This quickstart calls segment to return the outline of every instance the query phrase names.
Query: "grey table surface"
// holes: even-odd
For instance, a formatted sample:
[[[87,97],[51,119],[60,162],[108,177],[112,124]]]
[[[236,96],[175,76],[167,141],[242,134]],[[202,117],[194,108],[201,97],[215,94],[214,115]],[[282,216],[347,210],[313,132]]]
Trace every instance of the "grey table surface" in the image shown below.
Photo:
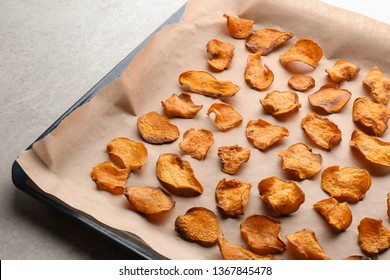
[[[172,14],[185,4],[186,0],[137,0],[127,1],[121,0],[47,1],[0,0],[0,89],[0,152],[1,156],[0,173],[0,259],[130,259],[134,257],[87,229],[44,205],[17,189],[13,184],[11,176],[11,166],[20,153],[28,147],[31,143],[132,50]],[[362,13],[390,24],[390,19],[382,5],[388,5],[386,1],[325,1]]]

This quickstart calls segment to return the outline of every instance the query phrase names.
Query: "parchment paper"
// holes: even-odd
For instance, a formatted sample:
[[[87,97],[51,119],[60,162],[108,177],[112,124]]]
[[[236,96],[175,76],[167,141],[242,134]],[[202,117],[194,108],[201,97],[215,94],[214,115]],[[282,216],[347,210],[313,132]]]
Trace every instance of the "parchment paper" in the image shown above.
[[[317,153],[323,155],[323,169],[331,165],[354,166],[367,169],[372,177],[372,185],[363,201],[350,205],[353,213],[353,222],[346,232],[335,234],[328,226],[325,221],[313,208],[314,203],[329,196],[320,187],[320,172],[310,179],[297,182],[306,195],[306,201],[297,212],[285,217],[275,217],[282,221],[282,238],[286,242],[285,235],[306,228],[313,230],[324,249],[334,260],[357,254],[362,254],[357,238],[357,226],[363,217],[381,218],[386,227],[390,228],[389,220],[386,215],[386,195],[390,190],[390,169],[370,164],[349,146],[350,135],[357,126],[352,120],[352,103],[358,97],[369,96],[361,81],[372,67],[379,66],[386,75],[390,77],[390,27],[365,17],[312,0],[289,1],[275,0],[230,1],[222,0],[198,0],[189,1],[181,22],[164,27],[137,56],[121,76],[101,91],[88,103],[74,111],[55,130],[42,140],[34,144],[33,149],[22,153],[17,161],[33,181],[45,192],[53,195],[76,209],[87,213],[107,225],[136,234],[158,252],[172,259],[221,259],[218,247],[205,248],[183,240],[174,230],[174,222],[177,216],[185,213],[190,207],[204,206],[218,214],[224,235],[232,244],[246,247],[240,235],[239,224],[247,217],[254,214],[270,214],[259,197],[257,185],[264,177],[275,176],[287,180],[292,180],[281,168],[281,160],[277,155],[280,151],[297,142],[307,143]],[[127,182],[128,186],[160,185],[155,174],[155,164],[160,153],[181,153],[178,146],[184,132],[190,128],[204,128],[213,131],[215,141],[208,153],[207,159],[199,161],[182,154],[184,159],[189,161],[205,190],[201,196],[192,198],[175,197],[176,203],[174,209],[162,217],[149,219],[131,210],[129,203],[123,195],[116,196],[98,189],[90,177],[91,166],[108,159],[106,144],[112,139],[120,136],[143,142],[136,128],[137,116],[150,111],[162,112],[161,101],[167,99],[173,93],[179,94],[182,90],[178,82],[179,73],[189,70],[208,70],[205,45],[213,38],[235,44],[235,54],[230,69],[213,75],[221,80],[231,80],[242,88],[234,97],[223,101],[233,105],[244,117],[243,124],[227,132],[219,132],[213,121],[214,115],[207,116],[207,110],[213,103],[222,101],[192,93],[193,102],[204,106],[193,120],[172,119],[182,132],[180,138],[171,144],[153,145],[144,142],[149,153],[147,162],[140,172],[133,172]],[[300,127],[300,119],[313,109],[306,97],[328,81],[325,69],[332,66],[338,59],[346,59],[361,66],[361,71],[355,80],[342,83],[340,88],[345,88],[352,92],[352,98],[341,112],[325,116],[338,124],[343,136],[341,143],[330,151],[325,151],[311,142]],[[316,79],[316,87],[305,93],[298,93],[302,107],[299,111],[282,118],[275,118],[265,113],[258,101],[272,90],[288,90],[287,81],[292,74],[283,68],[279,62],[279,56],[301,37],[310,38],[318,42],[323,50],[324,55],[316,70],[308,73]],[[223,13],[255,20],[254,29],[275,28],[294,33],[294,37],[283,46],[263,58],[263,63],[268,65],[275,75],[275,79],[270,88],[263,92],[254,91],[245,83],[243,75],[249,51],[245,48],[244,41],[230,38]],[[253,184],[245,215],[235,219],[223,217],[216,207],[214,189],[222,178],[235,178]],[[289,129],[290,135],[264,153],[251,146],[245,136],[245,127],[248,120],[262,118],[277,125],[282,125]],[[251,148],[251,158],[234,177],[221,172],[217,151],[219,146],[235,144]],[[293,257],[287,252],[276,256],[279,260]],[[379,259],[390,259],[390,250],[379,255]],[[389,141],[390,135],[388,131],[381,139]]]

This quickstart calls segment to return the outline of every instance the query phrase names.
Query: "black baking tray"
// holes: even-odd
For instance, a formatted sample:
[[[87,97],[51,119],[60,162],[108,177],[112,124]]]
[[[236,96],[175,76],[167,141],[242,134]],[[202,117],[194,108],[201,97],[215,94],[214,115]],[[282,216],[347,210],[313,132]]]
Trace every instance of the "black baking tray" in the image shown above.
[[[141,239],[137,236],[129,232],[121,231],[110,227],[98,221],[89,215],[70,206],[51,195],[44,192],[32,181],[15,159],[12,168],[12,179],[15,186],[22,191],[41,202],[50,207],[69,217],[75,221],[85,226],[97,234],[107,239],[131,254],[135,257],[141,259],[167,259],[167,258],[153,250]],[[141,43],[132,51],[117,65],[83,96],[74,104],[58,119],[31,144],[27,149],[28,150],[32,148],[33,143],[43,138],[57,127],[59,123],[78,107],[86,103],[98,93],[103,88],[111,82],[117,79],[137,54],[164,25],[175,23],[179,22],[184,12],[186,5],[183,5]]]

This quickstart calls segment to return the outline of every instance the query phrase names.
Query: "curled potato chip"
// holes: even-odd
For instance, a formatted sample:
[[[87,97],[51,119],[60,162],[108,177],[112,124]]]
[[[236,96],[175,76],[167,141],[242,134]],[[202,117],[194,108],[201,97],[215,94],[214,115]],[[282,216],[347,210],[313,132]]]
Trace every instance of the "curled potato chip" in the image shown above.
[[[253,54],[249,54],[244,74],[245,80],[250,87],[258,91],[262,91],[268,88],[272,83],[274,79],[274,75],[267,65],[263,65],[260,53],[255,53]]]
[[[281,115],[291,112],[297,109],[301,108],[301,104],[299,102],[298,96],[295,92],[287,90],[288,91],[280,91],[274,90],[267,94],[264,98],[260,100],[260,102],[265,110],[269,113],[274,116]]]
[[[248,49],[254,53],[258,52],[262,55],[266,55],[275,49],[283,44],[294,36],[291,32],[284,32],[276,29],[268,28],[263,29],[254,31],[246,38],[246,42],[245,44]]]
[[[294,175],[300,179],[304,179],[309,178],[313,176],[318,172],[319,172],[322,166],[322,156],[319,154],[313,154],[311,150],[308,146],[302,143],[297,143],[292,145],[285,150],[279,152],[278,156],[282,158],[282,168],[285,170],[291,171]]]
[[[135,209],[137,211],[146,215],[153,215],[162,213],[168,211],[174,207],[175,202],[171,195],[167,191],[160,187],[141,186],[143,187],[127,187],[124,193],[125,196],[131,204]]]
[[[193,118],[203,107],[203,105],[195,105],[192,100],[190,95],[186,93],[182,93],[179,95],[174,94],[164,101],[161,102],[164,110],[164,114],[169,118],[174,118],[176,117],[188,119]]]
[[[301,121],[301,125],[303,129],[306,133],[316,144],[325,149],[330,150],[342,140],[341,132],[337,125],[327,118],[320,117],[314,113],[308,113]]]
[[[196,159],[201,160],[205,159],[207,155],[209,149],[214,141],[213,135],[211,131],[203,129],[196,130],[192,128],[188,130],[183,134],[183,141],[179,145],[180,149],[185,153]]]
[[[379,103],[386,105],[388,104],[390,97],[390,79],[384,76],[384,75],[381,69],[377,67],[373,67],[366,76],[363,81],[363,85],[364,85],[369,89],[371,94],[375,100]]]
[[[348,61],[344,60],[338,60],[334,65],[332,68],[328,68],[324,70],[328,73],[328,74],[331,81],[335,83],[339,83],[343,81],[349,81],[355,78],[358,73],[359,73],[360,69],[360,67]]]
[[[175,229],[178,234],[183,238],[188,241],[195,242],[202,246],[208,247],[212,246],[216,244],[221,231],[218,218],[213,211],[203,207],[192,207],[183,215],[178,216],[175,221]]]
[[[111,162],[102,162],[92,167],[91,176],[92,179],[96,184],[99,189],[108,191],[114,194],[123,194],[126,187],[126,181],[130,174],[130,169],[121,169],[116,166]]]
[[[240,215],[244,215],[248,200],[251,187],[251,184],[240,181],[236,179],[227,180],[225,178],[220,181],[216,187],[215,191],[215,195],[217,203],[217,207],[222,210],[225,215],[231,217],[236,217]]]
[[[305,200],[305,195],[304,193],[295,182],[292,181],[288,182],[280,179],[274,176],[263,179],[259,182],[258,187],[261,199],[271,210],[280,215],[288,215],[298,210],[301,204],[303,204]]]
[[[381,103],[377,103],[372,101],[366,97],[361,98],[357,98],[354,102],[353,107],[353,120],[363,125],[363,126],[368,127],[373,131],[376,136],[380,136],[384,134],[387,128],[388,119],[390,118],[390,109]]]
[[[178,127],[169,121],[167,117],[159,115],[159,114],[153,111],[146,114],[140,116],[137,121],[137,127],[143,139],[147,142],[153,144],[158,144],[169,143],[174,141],[179,138],[180,134]]]
[[[252,31],[252,29],[254,22],[253,20],[239,18],[230,16],[226,14],[222,15],[227,19],[227,26],[230,34],[233,38],[240,39],[244,39],[249,36],[249,35]]]
[[[293,75],[288,81],[288,85],[293,89],[302,92],[304,92],[315,86],[315,81],[313,77],[305,75],[299,74],[295,74],[297,75]]]
[[[308,98],[309,101],[312,106],[321,108],[328,113],[334,113],[338,112],[347,104],[351,97],[351,92],[345,89],[341,89],[339,85],[334,83],[329,83],[324,85],[317,91],[309,95]]]
[[[302,62],[312,67],[312,68],[316,68],[318,64],[322,57],[323,53],[321,48],[318,43],[310,39],[306,38],[300,38],[287,52],[280,56],[280,61],[282,65],[286,68],[291,69],[290,62]]]
[[[376,137],[368,135],[361,131],[357,129],[355,129],[351,137],[350,146],[354,147],[359,150],[366,159],[371,162],[377,164],[385,166],[390,167],[390,142],[386,142],[382,141]]]
[[[281,228],[281,221],[270,217],[265,215],[253,215],[248,217],[241,223],[240,227],[241,235],[243,239],[246,243],[252,252],[262,255],[282,253],[285,250],[286,246],[280,236]]]
[[[286,235],[286,239],[288,240],[288,246],[287,244],[288,249],[297,259],[308,260],[329,260],[330,258],[325,252],[321,245],[320,245],[314,232],[308,229],[304,229],[291,234]]]
[[[317,202],[313,205],[314,209],[324,217],[327,222],[334,231],[339,232],[344,231],[351,225],[352,221],[352,213],[346,201],[341,203],[336,199],[332,197],[330,198],[324,199]]]
[[[208,110],[207,114],[209,115],[214,112],[215,116],[215,117],[214,121],[217,127],[222,131],[226,131],[238,126],[242,123],[243,118],[240,113],[237,112],[232,105],[228,104],[220,103],[213,103]]]
[[[230,81],[223,81],[217,80],[214,76],[207,72],[203,71],[187,71],[179,75],[179,83],[187,89],[192,92],[215,98],[222,98],[231,97],[235,95],[239,90],[241,88]]]
[[[148,152],[144,144],[139,142],[133,141],[127,138],[121,137],[113,139],[107,144],[107,148],[109,155],[111,161],[119,167],[128,169],[133,170],[139,170],[145,163],[147,159]]]
[[[234,46],[231,44],[227,42],[223,42],[216,39],[213,39],[207,43],[206,47],[207,53],[212,57],[207,61],[211,70],[216,72],[220,72],[224,70],[229,68],[233,57],[234,55]]]
[[[365,217],[360,222],[358,226],[358,240],[360,243],[361,248],[365,254],[369,256],[373,256],[378,254],[390,248],[390,230],[386,228],[383,224],[382,220],[373,218]]]
[[[268,148],[286,136],[289,136],[289,132],[287,128],[280,126],[274,125],[262,119],[256,120],[251,120],[247,123],[246,130],[246,136],[250,143],[251,142],[254,147],[260,150],[264,150]]]
[[[259,255],[252,252],[243,248],[242,246],[235,246],[230,244],[222,234],[218,236],[218,246],[223,259],[226,260],[275,260],[276,258],[272,255]]]
[[[335,165],[327,168],[322,172],[321,179],[321,188],[333,197],[340,201],[345,201],[351,203],[357,203],[358,201],[363,199],[366,193],[370,189],[371,183],[371,178],[369,174],[366,170],[354,167],[345,167],[340,169],[339,165]]]
[[[179,155],[173,154],[161,154],[156,164],[156,171],[158,179],[162,182],[163,186],[170,192],[177,195],[182,196],[195,196],[200,195],[203,191],[203,187],[200,183],[196,177],[192,168],[189,162],[182,159]]]
[[[236,145],[232,146],[223,146],[218,148],[218,156],[220,159],[222,165],[221,170],[226,173],[230,174],[234,174],[238,171],[242,164],[243,163],[248,161],[250,157],[250,152],[251,152],[249,148],[246,148]]]

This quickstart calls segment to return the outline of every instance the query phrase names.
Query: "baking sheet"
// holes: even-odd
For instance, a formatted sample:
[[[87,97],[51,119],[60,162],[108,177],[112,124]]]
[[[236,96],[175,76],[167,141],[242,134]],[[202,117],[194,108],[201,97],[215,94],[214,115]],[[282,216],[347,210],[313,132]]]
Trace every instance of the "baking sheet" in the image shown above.
[[[199,0],[188,2],[181,22],[164,27],[141,51],[119,78],[100,91],[92,100],[74,111],[43,139],[35,143],[32,150],[24,151],[17,161],[32,180],[45,192],[56,197],[72,207],[90,215],[100,222],[116,229],[134,233],[159,253],[171,259],[220,259],[218,247],[206,248],[183,240],[174,231],[174,219],[192,206],[205,206],[218,214],[223,232],[228,240],[233,244],[246,246],[240,236],[239,225],[247,217],[253,214],[269,214],[259,198],[257,185],[260,180],[270,176],[276,176],[283,179],[291,179],[282,169],[278,152],[297,142],[307,143],[315,151],[323,156],[323,169],[330,165],[355,166],[367,169],[372,177],[372,186],[363,201],[350,206],[353,213],[353,223],[346,232],[335,234],[327,226],[322,218],[312,209],[312,205],[319,200],[328,197],[320,188],[320,174],[298,183],[306,195],[306,201],[297,212],[287,217],[279,217],[282,222],[282,236],[285,241],[285,235],[304,228],[312,229],[326,252],[335,259],[361,253],[357,240],[357,225],[364,216],[382,219],[389,229],[389,221],[386,215],[386,195],[390,190],[388,182],[390,170],[368,164],[358,153],[349,147],[350,135],[356,126],[352,120],[352,105],[355,98],[368,95],[360,82],[372,67],[377,66],[389,74],[390,57],[386,43],[390,38],[389,26],[359,15],[326,5],[318,1],[209,1]],[[90,178],[90,170],[94,164],[107,160],[106,145],[112,138],[122,136],[138,141],[143,141],[135,128],[138,115],[151,111],[162,113],[161,101],[173,94],[182,92],[177,80],[180,73],[189,70],[207,70],[205,46],[209,40],[215,38],[235,44],[235,55],[230,69],[214,75],[219,79],[232,81],[242,87],[236,96],[225,101],[233,105],[244,117],[242,125],[227,132],[220,132],[206,113],[211,104],[220,101],[192,93],[193,102],[204,107],[193,120],[175,119],[171,120],[180,128],[181,135],[190,128],[204,128],[213,131],[215,141],[206,160],[199,161],[183,154],[183,158],[190,162],[205,190],[201,196],[193,198],[183,198],[175,196],[176,204],[173,210],[158,219],[147,218],[131,210],[125,197],[97,190],[95,184]],[[337,123],[343,134],[343,141],[330,152],[318,148],[305,136],[300,126],[300,119],[312,110],[306,96],[328,81],[324,69],[333,65],[338,59],[347,59],[359,65],[361,70],[356,80],[343,83],[342,87],[352,91],[352,99],[341,112],[327,117]],[[318,42],[323,50],[324,56],[316,70],[310,73],[316,80],[316,87],[307,93],[298,93],[302,107],[299,111],[284,118],[274,118],[263,111],[259,102],[268,91],[288,89],[287,80],[292,74],[281,67],[278,58],[300,37],[308,37]],[[275,79],[271,87],[265,92],[257,92],[248,87],[243,78],[248,52],[245,48],[244,41],[231,38],[226,30],[226,19],[222,17],[223,13],[255,20],[255,29],[269,27],[289,31],[296,35],[287,44],[262,59],[275,72]],[[214,194],[215,187],[222,178],[235,178],[253,184],[245,216],[234,219],[222,217],[216,208]],[[250,145],[245,136],[245,125],[250,120],[260,118],[287,127],[291,135],[265,152],[261,152]],[[148,161],[141,171],[130,175],[128,186],[160,185],[155,175],[155,164],[160,153],[180,153],[179,144],[183,136],[172,144],[156,145],[145,144],[149,152]],[[231,176],[221,172],[217,151],[219,146],[235,144],[251,148],[251,158],[236,175]],[[390,259],[390,251],[379,255],[379,259]],[[287,251],[277,257],[281,259],[291,258]],[[389,142],[388,131],[382,138]]]

